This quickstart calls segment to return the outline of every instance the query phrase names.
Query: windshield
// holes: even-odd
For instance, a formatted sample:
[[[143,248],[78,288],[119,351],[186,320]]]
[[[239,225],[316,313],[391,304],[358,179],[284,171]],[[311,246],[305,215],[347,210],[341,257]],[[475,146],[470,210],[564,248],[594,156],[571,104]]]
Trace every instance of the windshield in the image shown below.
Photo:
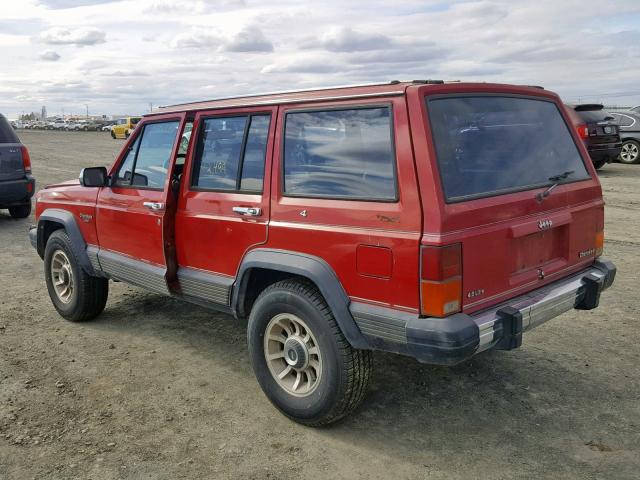
[[[426,101],[444,192],[448,202],[454,202],[536,188],[553,183],[550,178],[568,171],[574,172],[561,182],[570,182],[587,179],[589,175],[568,128],[554,102],[516,97],[478,96],[435,98]]]

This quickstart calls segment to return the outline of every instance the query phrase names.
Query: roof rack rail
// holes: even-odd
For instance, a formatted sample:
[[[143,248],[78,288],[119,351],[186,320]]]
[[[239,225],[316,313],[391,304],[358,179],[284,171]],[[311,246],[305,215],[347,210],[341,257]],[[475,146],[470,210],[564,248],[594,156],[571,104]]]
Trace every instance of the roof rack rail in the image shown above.
[[[444,80],[443,80],[424,79],[420,80],[412,80],[411,83],[418,84],[443,84],[445,83]]]

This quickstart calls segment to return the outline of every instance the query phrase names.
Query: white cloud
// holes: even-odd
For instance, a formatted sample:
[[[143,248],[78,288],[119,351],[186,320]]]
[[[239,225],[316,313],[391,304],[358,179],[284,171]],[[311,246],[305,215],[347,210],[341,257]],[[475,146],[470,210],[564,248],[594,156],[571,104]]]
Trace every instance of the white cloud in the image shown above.
[[[39,41],[47,44],[56,45],[65,45],[86,46],[100,44],[106,42],[106,32],[93,28],[81,28],[71,29],[59,27],[54,27],[42,32],[38,37]]]
[[[144,111],[152,101],[155,105],[227,95],[337,84],[419,78],[475,80],[544,85],[571,100],[580,96],[595,101],[615,98],[617,103],[640,103],[637,84],[640,67],[640,3],[636,0],[620,0],[605,10],[600,0],[464,0],[393,0],[326,0],[322,2],[279,0],[267,2],[232,0],[23,0],[3,3],[0,24],[0,47],[4,53],[0,80],[3,108],[8,113],[39,109],[43,102],[51,112],[82,110],[87,102],[94,112]],[[624,95],[599,98],[600,93]]]
[[[58,53],[52,50],[48,50],[44,51],[39,54],[39,58],[42,60],[49,61],[58,61],[61,57]]]

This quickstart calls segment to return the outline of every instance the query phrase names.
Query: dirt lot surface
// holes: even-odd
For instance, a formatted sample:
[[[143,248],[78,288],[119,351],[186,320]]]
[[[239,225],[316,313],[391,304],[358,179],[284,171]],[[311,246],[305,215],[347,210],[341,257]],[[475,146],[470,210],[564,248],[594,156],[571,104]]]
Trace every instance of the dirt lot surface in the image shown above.
[[[27,229],[34,219],[17,221],[0,211],[0,479],[175,479],[179,478],[284,479],[424,479],[529,479],[638,479],[640,474],[640,337],[638,292],[640,265],[640,166],[606,165],[601,176],[607,202],[607,254],[619,267],[616,285],[603,296],[600,309],[588,312],[570,312],[526,335],[521,350],[487,353],[455,368],[431,367],[400,356],[376,354],[373,386],[363,406],[344,422],[326,429],[309,429],[291,422],[278,413],[264,397],[252,373],[245,344],[245,327],[232,318],[113,282],[106,310],[96,321],[82,324],[67,323],[53,310],[44,283],[42,262],[28,242]],[[19,134],[32,153],[33,168],[39,185],[76,177],[82,166],[109,164],[123,143],[101,133],[26,132]]]

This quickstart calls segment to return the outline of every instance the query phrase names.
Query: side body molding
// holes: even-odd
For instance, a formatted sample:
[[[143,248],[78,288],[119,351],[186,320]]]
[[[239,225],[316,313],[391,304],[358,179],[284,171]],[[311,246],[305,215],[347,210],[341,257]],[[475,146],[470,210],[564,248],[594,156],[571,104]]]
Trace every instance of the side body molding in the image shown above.
[[[59,209],[46,209],[40,216],[38,220],[37,237],[37,253],[44,259],[45,241],[45,226],[47,221],[61,225],[65,230],[71,242],[74,253],[82,269],[91,275],[97,275],[90,261],[86,250],[87,246],[85,241],[74,217],[72,213]]]
[[[232,293],[231,304],[233,312],[237,314],[246,296],[251,270],[257,268],[289,273],[307,278],[315,283],[327,302],[342,332],[353,347],[361,349],[370,349],[369,344],[358,328],[349,309],[350,301],[333,269],[323,260],[315,256],[282,250],[261,248],[250,251],[244,258],[238,272]]]

